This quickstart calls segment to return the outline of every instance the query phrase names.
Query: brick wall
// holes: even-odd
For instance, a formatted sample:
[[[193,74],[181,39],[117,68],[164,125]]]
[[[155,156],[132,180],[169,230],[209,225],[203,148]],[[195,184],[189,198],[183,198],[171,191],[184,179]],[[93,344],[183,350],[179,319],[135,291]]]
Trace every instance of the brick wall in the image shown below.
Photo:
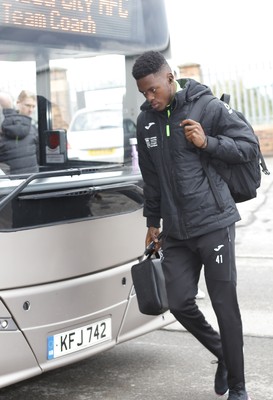
[[[264,156],[272,156],[273,154],[273,125],[261,125],[257,126],[253,126],[255,132],[259,139],[260,143],[261,150]]]

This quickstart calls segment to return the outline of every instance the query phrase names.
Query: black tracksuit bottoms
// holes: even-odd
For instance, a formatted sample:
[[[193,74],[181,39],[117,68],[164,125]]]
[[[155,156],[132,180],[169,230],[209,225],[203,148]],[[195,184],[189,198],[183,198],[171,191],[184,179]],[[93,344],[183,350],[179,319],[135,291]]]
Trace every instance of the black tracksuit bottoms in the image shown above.
[[[220,360],[224,360],[228,371],[228,383],[230,389],[239,384],[244,387],[245,383],[244,372],[243,342],[242,323],[237,298],[236,286],[237,278],[235,258],[235,224],[228,227],[197,237],[181,241],[167,236],[163,242],[163,267],[166,283],[170,311],[181,324],[192,334],[213,354]],[[220,334],[210,326],[196,304],[195,297],[197,293],[201,269],[203,265],[206,283],[211,302],[217,318]]]

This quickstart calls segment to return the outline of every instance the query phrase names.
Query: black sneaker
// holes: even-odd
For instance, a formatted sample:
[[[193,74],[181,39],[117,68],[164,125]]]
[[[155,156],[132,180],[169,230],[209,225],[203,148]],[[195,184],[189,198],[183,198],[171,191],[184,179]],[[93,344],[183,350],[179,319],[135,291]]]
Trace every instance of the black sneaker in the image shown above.
[[[228,390],[228,384],[227,379],[228,373],[225,365],[224,362],[219,360],[219,361],[214,362],[218,364],[216,372],[215,377],[214,389],[216,394],[221,396],[225,394]]]
[[[251,400],[247,393],[245,389],[238,389],[234,388],[229,390],[229,395],[227,400]]]

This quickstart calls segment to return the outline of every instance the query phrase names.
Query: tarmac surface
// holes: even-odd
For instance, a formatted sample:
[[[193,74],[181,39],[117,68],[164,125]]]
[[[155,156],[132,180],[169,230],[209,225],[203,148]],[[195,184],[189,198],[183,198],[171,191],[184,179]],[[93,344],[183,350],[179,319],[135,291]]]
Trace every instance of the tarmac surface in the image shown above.
[[[211,363],[213,356],[176,322],[160,330],[150,333],[118,346],[114,349],[68,367],[49,372],[40,376],[0,390],[0,399],[7,400],[103,400],[220,400],[213,392],[213,380],[216,367]],[[247,388],[252,400],[273,400],[273,303],[272,299],[273,281],[273,158],[265,158],[272,175],[263,176],[257,199],[238,205],[243,219],[237,225],[236,241],[237,249],[238,294],[244,329],[245,368]],[[217,323],[208,298],[203,276],[200,282],[200,289],[206,293],[206,297],[197,301],[208,321],[217,329]],[[220,398],[226,400],[227,395]]]

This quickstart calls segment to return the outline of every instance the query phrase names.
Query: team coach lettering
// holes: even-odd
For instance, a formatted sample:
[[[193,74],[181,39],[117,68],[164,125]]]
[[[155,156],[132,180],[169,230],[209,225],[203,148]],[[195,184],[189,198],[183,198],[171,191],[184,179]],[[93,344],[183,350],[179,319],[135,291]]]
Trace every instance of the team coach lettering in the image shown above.
[[[55,30],[86,33],[94,34],[97,33],[97,25],[92,14],[93,6],[96,5],[96,17],[105,16],[128,19],[129,12],[125,6],[128,0],[101,0],[97,1],[91,0],[60,0],[10,0],[2,3],[2,23],[12,26],[23,27],[36,28],[48,30]]]

